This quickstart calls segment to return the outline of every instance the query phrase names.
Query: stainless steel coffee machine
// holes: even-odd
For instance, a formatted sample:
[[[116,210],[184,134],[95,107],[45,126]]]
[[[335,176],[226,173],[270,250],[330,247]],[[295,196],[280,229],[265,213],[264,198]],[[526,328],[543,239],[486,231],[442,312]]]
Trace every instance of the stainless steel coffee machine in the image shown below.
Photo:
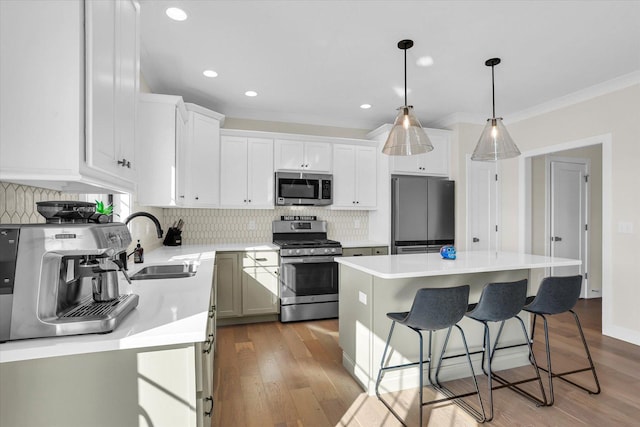
[[[48,224],[0,225],[0,342],[29,338],[111,332],[138,303],[138,294],[119,294],[118,272],[122,271],[127,279],[123,262],[126,258],[126,250],[131,242],[131,235],[123,223],[97,223],[76,219],[69,221],[59,217],[47,218]]]

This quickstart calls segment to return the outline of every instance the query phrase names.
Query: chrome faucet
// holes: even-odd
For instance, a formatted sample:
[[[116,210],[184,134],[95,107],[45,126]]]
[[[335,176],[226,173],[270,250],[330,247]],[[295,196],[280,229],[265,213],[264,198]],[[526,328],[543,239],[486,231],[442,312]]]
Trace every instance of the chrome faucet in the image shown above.
[[[142,211],[138,212],[137,212],[130,215],[125,219],[124,223],[127,224],[133,219],[137,217],[142,216],[146,217],[152,220],[154,223],[156,227],[158,239],[163,237],[163,231],[160,224],[159,220],[153,215],[147,212]]]

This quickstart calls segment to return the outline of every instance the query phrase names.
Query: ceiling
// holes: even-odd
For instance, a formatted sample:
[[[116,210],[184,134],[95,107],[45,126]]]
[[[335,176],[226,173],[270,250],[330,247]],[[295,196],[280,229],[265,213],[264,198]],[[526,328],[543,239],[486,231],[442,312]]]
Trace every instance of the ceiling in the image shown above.
[[[422,124],[427,126],[457,114],[486,119],[491,116],[491,69],[483,64],[488,58],[501,57],[502,63],[495,68],[496,114],[505,117],[618,77],[640,72],[640,1],[269,1],[141,0],[141,72],[153,92],[184,96],[184,100],[212,109],[229,117],[368,129],[393,121],[397,107],[403,105],[403,51],[397,48],[397,42],[406,38],[414,40],[414,47],[407,51],[407,72],[408,98]],[[164,10],[171,6],[181,7],[189,15],[187,20],[179,22],[168,19]],[[432,57],[433,65],[426,67],[417,66],[415,61],[424,56]],[[203,77],[204,69],[216,70],[217,78]],[[249,89],[259,93],[251,98],[243,94]],[[373,106],[365,111],[359,107],[364,102]]]

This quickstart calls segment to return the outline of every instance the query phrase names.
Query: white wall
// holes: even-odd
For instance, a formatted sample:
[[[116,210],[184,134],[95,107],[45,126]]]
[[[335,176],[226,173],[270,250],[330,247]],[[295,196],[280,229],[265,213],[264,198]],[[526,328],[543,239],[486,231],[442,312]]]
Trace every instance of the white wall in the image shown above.
[[[507,128],[523,154],[549,151],[555,147],[559,149],[570,148],[572,143],[591,138],[603,142],[603,266],[602,270],[603,304],[603,333],[640,345],[640,311],[636,308],[640,297],[637,267],[640,263],[640,200],[637,193],[640,186],[640,84],[636,83],[631,86],[512,123],[505,120]],[[502,249],[507,250],[518,250],[523,246],[521,224],[524,213],[519,201],[522,196],[521,183],[523,163],[517,159],[501,161],[502,212]],[[458,158],[460,165],[473,150],[482,126],[459,124],[454,127],[459,151]],[[458,230],[466,230],[464,217],[466,210],[465,202],[461,198],[466,178],[464,169],[459,167],[458,186]],[[630,232],[619,231],[630,228]]]

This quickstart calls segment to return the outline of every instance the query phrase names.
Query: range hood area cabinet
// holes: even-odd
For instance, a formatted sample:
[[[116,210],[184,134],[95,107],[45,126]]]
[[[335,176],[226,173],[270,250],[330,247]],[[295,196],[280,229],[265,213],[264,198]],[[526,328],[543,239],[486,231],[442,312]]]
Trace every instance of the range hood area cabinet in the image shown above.
[[[253,209],[274,209],[274,178],[273,139],[228,135],[222,134],[221,139],[220,186],[220,208]]]
[[[332,209],[371,210],[377,208],[377,158],[378,152],[376,146],[345,145],[337,144],[333,147],[333,178],[334,188]]]
[[[194,104],[185,104],[180,96],[154,94],[140,94],[138,110],[138,141],[136,147],[136,155],[146,160],[139,167],[137,198],[139,204],[145,206],[174,207],[217,207],[219,203],[219,132],[224,116]]]
[[[328,173],[332,173],[332,145],[327,142],[321,142],[294,140],[276,139],[275,144],[275,162],[276,170],[281,171],[313,172]]]
[[[70,192],[131,192],[135,187],[137,162],[134,157],[136,103],[139,81],[139,5],[135,1],[99,2],[34,0],[30,1],[0,1],[0,49],[2,53],[0,64],[0,154],[0,180]]]

